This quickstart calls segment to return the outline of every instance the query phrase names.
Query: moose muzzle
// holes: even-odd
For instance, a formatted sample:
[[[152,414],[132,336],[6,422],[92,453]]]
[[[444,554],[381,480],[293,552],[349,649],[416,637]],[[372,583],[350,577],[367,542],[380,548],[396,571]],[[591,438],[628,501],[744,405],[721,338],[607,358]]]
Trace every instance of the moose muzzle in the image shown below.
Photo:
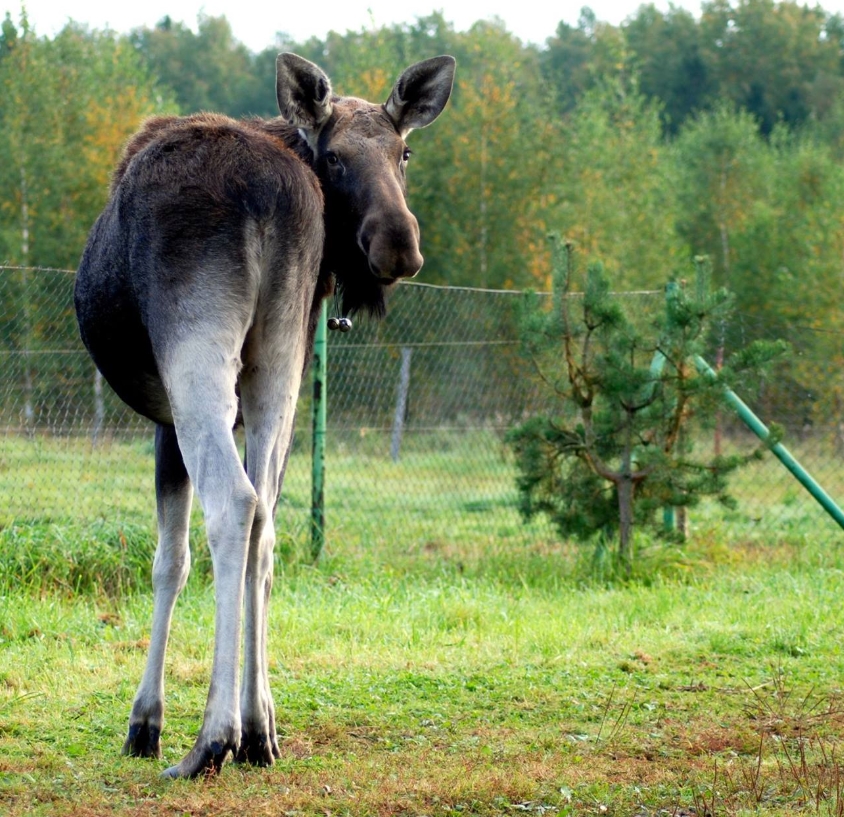
[[[367,257],[370,269],[377,278],[387,281],[414,277],[423,266],[423,258],[419,249],[420,232],[417,220],[405,206],[403,212],[389,213],[371,213],[364,218],[359,231],[358,244]]]

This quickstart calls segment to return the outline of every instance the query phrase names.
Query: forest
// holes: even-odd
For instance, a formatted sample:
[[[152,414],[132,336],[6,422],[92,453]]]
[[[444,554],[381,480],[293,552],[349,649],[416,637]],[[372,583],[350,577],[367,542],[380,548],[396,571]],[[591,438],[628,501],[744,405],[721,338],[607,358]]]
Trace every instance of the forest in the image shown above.
[[[770,0],[716,0],[703,3],[700,14],[645,5],[618,27],[600,21],[587,6],[574,26],[561,22],[542,47],[524,44],[497,21],[482,21],[461,32],[439,13],[412,22],[293,42],[280,33],[274,45],[256,54],[235,39],[226,17],[199,16],[197,30],[167,18],[125,35],[70,23],[52,39],[37,35],[23,13],[6,13],[0,38],[0,265],[75,268],[88,230],[103,205],[111,172],[123,144],[144,117],[154,113],[216,110],[235,116],[274,116],[274,61],[279,50],[292,50],[324,67],[339,93],[384,100],[395,78],[408,63],[440,53],[454,54],[458,62],[456,89],[445,115],[432,127],[411,136],[410,198],[421,225],[426,264],[420,278],[429,283],[511,289],[549,289],[549,232],[558,232],[576,244],[580,258],[603,261],[615,289],[655,289],[685,272],[694,256],[710,256],[716,283],[730,286],[739,311],[768,335],[787,337],[796,324],[814,330],[811,357],[840,361],[843,351],[839,336],[844,265],[844,18],[816,7]]]

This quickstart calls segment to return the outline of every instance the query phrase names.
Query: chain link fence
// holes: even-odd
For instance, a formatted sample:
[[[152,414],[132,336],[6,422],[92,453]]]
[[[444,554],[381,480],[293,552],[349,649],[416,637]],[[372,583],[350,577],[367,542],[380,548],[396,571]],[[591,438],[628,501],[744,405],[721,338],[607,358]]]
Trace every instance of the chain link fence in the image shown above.
[[[525,294],[405,283],[395,290],[384,322],[359,320],[351,333],[329,333],[326,504],[328,548],[349,536],[371,541],[398,537],[435,552],[454,542],[543,545],[556,539],[551,525],[539,518],[527,525],[518,515],[514,460],[505,439],[507,431],[546,405],[543,391],[520,352],[517,329]],[[72,302],[73,274],[62,270],[0,267],[0,526],[14,523],[123,520],[154,526],[152,425],[123,406],[99,377],[78,338]],[[834,498],[844,498],[840,461],[844,444],[842,370],[825,350],[841,346],[842,335],[815,327],[789,327],[788,338],[796,352],[773,379],[740,394],[766,421],[776,421],[786,428],[785,443]],[[704,537],[717,530],[731,538],[773,541],[788,536],[839,539],[841,531],[772,456],[737,473],[732,489],[740,504],[735,511],[704,505],[691,511],[690,534]],[[299,406],[296,435],[279,510],[280,541],[307,541],[310,515],[311,382],[305,381]],[[726,409],[697,444],[747,451],[756,441]],[[740,315],[722,335],[726,346],[771,334],[751,318]],[[643,321],[665,306],[662,292],[620,294]]]

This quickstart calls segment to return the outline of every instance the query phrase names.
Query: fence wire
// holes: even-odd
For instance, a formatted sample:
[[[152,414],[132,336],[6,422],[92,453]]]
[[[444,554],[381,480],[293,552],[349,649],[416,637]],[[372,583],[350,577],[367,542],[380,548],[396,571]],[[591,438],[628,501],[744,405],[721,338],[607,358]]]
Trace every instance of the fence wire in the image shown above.
[[[360,320],[350,333],[329,333],[326,504],[328,548],[349,536],[370,540],[400,536],[434,552],[458,540],[487,544],[541,545],[557,538],[547,519],[525,523],[518,514],[515,465],[505,438],[508,430],[547,405],[547,398],[520,352],[517,323],[527,296],[522,293],[437,287],[406,282],[392,294],[388,317],[381,322]],[[73,274],[66,271],[0,267],[0,523],[85,522],[108,518],[154,526],[152,425],[126,408],[99,377],[78,336],[72,302]],[[796,352],[770,382],[743,384],[742,396],[766,422],[777,421],[787,430],[784,442],[835,499],[844,499],[840,462],[844,443],[842,368],[827,350],[841,347],[841,335],[826,328],[791,326],[787,335]],[[707,536],[716,530],[734,539],[778,540],[786,536],[839,539],[841,531],[772,456],[734,476],[735,511],[704,504],[690,512],[690,535]],[[310,381],[305,379],[299,406],[296,436],[280,504],[278,529],[293,541],[306,539],[310,514]],[[750,434],[726,409],[697,442],[729,453],[755,445]],[[780,334],[747,316],[739,316],[723,331],[720,343],[727,350],[750,339]],[[620,294],[642,322],[664,308],[663,293]]]

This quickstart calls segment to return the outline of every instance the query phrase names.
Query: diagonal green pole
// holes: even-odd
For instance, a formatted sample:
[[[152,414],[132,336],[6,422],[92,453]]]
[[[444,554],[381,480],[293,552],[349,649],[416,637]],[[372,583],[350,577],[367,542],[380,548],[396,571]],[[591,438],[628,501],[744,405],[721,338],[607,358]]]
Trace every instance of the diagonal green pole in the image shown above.
[[[844,529],[844,513],[836,503],[782,444],[776,443],[770,447],[772,452],[838,524]],[[764,442],[769,439],[769,430],[744,402],[730,389],[725,384],[724,394],[727,401],[737,412],[746,425]],[[702,357],[696,354],[694,361],[698,371],[714,380],[718,379],[717,374]]]
[[[311,538],[311,555],[314,562],[320,557],[325,541],[325,507],[324,498],[325,476],[325,447],[327,404],[327,333],[326,328],[327,306],[324,300],[318,319],[314,341],[313,371],[312,466]]]

